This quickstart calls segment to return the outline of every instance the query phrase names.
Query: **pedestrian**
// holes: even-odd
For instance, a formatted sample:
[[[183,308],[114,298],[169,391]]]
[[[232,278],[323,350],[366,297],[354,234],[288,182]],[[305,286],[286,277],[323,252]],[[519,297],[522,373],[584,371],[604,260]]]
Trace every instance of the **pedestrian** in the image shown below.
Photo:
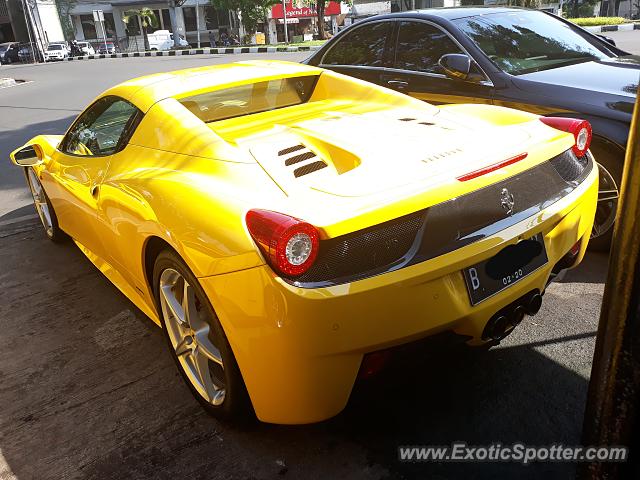
[[[208,34],[210,43],[210,47],[215,47],[216,45],[215,36],[213,31],[209,31]]]

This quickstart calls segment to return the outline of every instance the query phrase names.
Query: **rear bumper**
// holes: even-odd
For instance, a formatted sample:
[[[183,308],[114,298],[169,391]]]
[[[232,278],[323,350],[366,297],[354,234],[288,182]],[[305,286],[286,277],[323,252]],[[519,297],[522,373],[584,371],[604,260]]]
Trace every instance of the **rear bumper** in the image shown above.
[[[481,336],[487,322],[497,311],[536,288],[543,293],[555,264],[580,240],[581,244],[576,264],[583,259],[593,222],[597,197],[597,168],[574,191],[539,214],[522,221],[492,236],[444,255],[395,271],[350,283],[316,289],[300,288],[286,283],[265,266],[199,279],[216,310],[234,352],[258,417],[261,421],[290,424],[316,422],[333,416],[345,408],[364,354],[415,340],[446,331],[471,337],[470,344],[483,344]],[[461,269],[491,257],[507,245],[540,232],[543,234],[549,262],[543,267],[506,289],[475,306],[471,306]]]

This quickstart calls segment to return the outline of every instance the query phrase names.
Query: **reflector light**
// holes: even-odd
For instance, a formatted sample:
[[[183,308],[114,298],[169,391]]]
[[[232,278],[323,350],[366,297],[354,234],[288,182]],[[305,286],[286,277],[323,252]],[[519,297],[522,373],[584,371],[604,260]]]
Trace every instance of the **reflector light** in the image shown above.
[[[256,242],[269,263],[277,272],[289,276],[299,276],[308,270],[314,263],[319,249],[319,234],[316,228],[308,223],[293,217],[276,212],[266,210],[252,209],[246,214],[246,221],[248,229],[252,237]]]
[[[577,157],[581,157],[585,155],[590,145],[592,138],[592,128],[589,122],[585,120],[579,119],[560,117],[540,117],[540,121],[553,128],[573,134],[575,143],[572,149]]]
[[[526,153],[523,153],[497,163],[488,166],[457,177],[457,180],[462,181],[467,181],[495,171],[525,159],[529,155]]]

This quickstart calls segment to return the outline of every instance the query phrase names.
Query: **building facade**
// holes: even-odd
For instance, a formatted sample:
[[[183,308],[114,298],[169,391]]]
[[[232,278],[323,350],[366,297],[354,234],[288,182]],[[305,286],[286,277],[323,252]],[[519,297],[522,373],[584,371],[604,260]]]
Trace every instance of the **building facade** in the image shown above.
[[[288,39],[293,42],[311,40],[318,34],[317,19],[317,12],[314,5],[305,5],[300,2],[294,2],[294,0],[285,0],[286,7],[283,11],[283,4],[279,3],[273,6],[269,13],[265,33],[271,44],[285,41],[284,27],[285,23],[284,12],[286,12],[286,20]],[[337,33],[340,16],[349,13],[348,7],[340,2],[330,1],[325,4],[325,28],[331,34]]]
[[[70,12],[71,22],[73,26],[75,39],[99,43],[105,33],[107,39],[117,44],[122,51],[134,51],[143,49],[142,25],[139,18],[135,18],[126,25],[122,18],[128,10],[146,7],[154,11],[158,25],[147,29],[148,34],[158,30],[172,30],[168,6],[168,2],[156,2],[145,0],[113,0],[109,2],[94,3],[87,1],[81,1]],[[228,10],[217,10],[207,1],[188,0],[180,7],[176,7],[176,21],[178,32],[192,45],[197,46],[199,36],[201,46],[210,46],[210,31],[217,42],[221,33],[234,31],[237,27],[237,22]],[[100,22],[95,22],[93,16],[93,10],[102,10],[104,14],[104,34]]]

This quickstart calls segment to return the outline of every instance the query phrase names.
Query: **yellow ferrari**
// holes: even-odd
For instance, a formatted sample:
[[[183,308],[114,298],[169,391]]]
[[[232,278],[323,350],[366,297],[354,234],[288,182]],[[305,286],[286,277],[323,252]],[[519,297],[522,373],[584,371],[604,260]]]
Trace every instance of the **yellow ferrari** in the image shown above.
[[[451,336],[472,346],[497,344],[526,316],[538,312],[547,283],[560,272],[580,263],[591,232],[598,191],[598,173],[588,149],[592,131],[587,121],[546,117],[487,105],[434,106],[390,90],[319,68],[286,62],[252,61],[147,76],[126,82],[101,94],[74,122],[64,136],[40,135],[10,154],[14,163],[24,169],[44,230],[52,241],[69,237],[125,295],[163,329],[172,354],[188,386],[207,411],[223,419],[255,414],[261,421],[290,424],[317,422],[342,411],[357,380],[376,373],[399,347],[436,335]]]

